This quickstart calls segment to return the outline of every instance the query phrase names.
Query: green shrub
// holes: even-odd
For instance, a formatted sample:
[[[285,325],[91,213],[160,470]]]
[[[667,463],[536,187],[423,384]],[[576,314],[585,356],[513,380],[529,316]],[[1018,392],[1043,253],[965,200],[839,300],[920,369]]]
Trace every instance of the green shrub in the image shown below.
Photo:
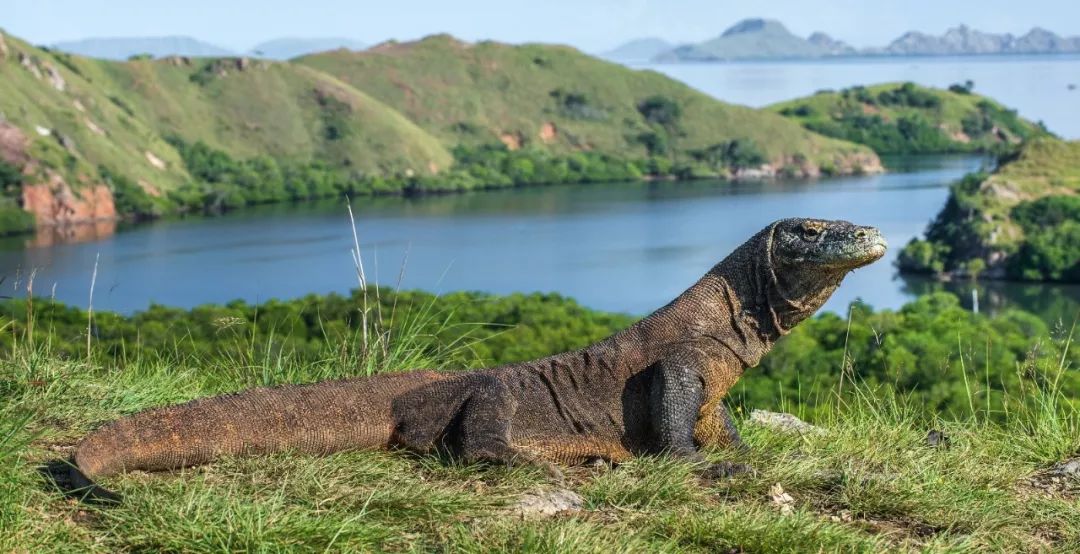
[[[33,231],[35,227],[35,218],[32,214],[23,210],[15,204],[10,202],[0,201],[0,236],[18,234]]]

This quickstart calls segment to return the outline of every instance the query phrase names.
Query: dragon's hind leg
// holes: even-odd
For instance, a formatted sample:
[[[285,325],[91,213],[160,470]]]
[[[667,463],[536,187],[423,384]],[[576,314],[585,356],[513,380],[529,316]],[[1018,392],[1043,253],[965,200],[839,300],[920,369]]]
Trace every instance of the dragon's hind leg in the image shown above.
[[[461,456],[465,461],[501,464],[512,466],[525,464],[540,466],[549,475],[559,481],[563,478],[561,471],[554,465],[526,451],[511,444],[511,428],[517,407],[517,400],[503,383],[493,376],[476,375],[470,377],[468,387],[469,393],[468,398],[462,408],[460,431]]]

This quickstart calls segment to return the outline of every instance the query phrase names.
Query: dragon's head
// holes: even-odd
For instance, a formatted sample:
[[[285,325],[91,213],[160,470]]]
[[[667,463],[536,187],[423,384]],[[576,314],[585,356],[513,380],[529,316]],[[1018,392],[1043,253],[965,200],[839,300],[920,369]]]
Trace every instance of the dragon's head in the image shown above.
[[[773,225],[771,253],[773,263],[790,271],[809,271],[829,273],[838,273],[841,277],[851,270],[867,265],[881,258],[886,253],[887,243],[877,228],[855,225],[846,221],[840,221],[794,218],[779,221]]]

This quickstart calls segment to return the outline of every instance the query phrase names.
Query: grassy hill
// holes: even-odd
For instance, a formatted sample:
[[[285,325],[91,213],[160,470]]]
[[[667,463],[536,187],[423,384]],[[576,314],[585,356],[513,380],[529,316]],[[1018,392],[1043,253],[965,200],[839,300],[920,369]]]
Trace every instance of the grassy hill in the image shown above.
[[[880,154],[928,153],[994,151],[1016,144],[1028,138],[1046,133],[1040,126],[1024,119],[991,99],[972,93],[970,85],[955,85],[948,90],[930,88],[908,83],[891,83],[865,87],[853,87],[836,92],[826,91],[807,97],[775,104],[768,109],[797,121],[806,128],[825,135],[867,145]]]
[[[328,75],[289,63],[231,58],[203,60],[170,58],[160,61],[142,60],[121,64],[93,61],[95,78],[100,75],[114,91],[123,91],[131,109],[162,133],[178,135],[191,142],[200,141],[242,160],[262,155],[297,161],[320,160],[339,167],[353,167],[371,172],[392,173],[409,169],[428,171],[449,167],[453,158],[439,142],[391,108]]]
[[[666,149],[649,148],[650,141],[662,140],[671,152],[684,155],[740,139],[752,142],[762,151],[766,162],[779,166],[802,163],[848,171],[856,161],[872,163],[861,149],[808,132],[779,117],[748,108],[723,103],[653,71],[633,71],[617,64],[587,56],[569,47],[533,44],[513,46],[491,42],[468,44],[443,34],[408,43],[386,43],[363,52],[335,51],[298,58],[297,62],[317,69],[358,87],[393,107],[447,144],[478,145],[500,140],[514,147],[538,146],[565,152],[584,150],[605,152],[631,158],[643,157]],[[651,98],[657,100],[652,107],[645,103]]]
[[[1030,141],[1018,152],[1001,159],[999,168],[991,174],[975,174],[954,185],[945,206],[927,230],[925,240],[915,238],[901,253],[899,263],[901,270],[916,273],[1017,279],[1022,280],[1080,282],[1080,141],[1067,142],[1046,137]]]
[[[18,230],[30,223],[15,209],[20,202],[46,224],[130,215],[151,217],[172,211],[213,208],[335,194],[362,194],[638,178],[644,175],[719,176],[843,173],[878,169],[878,159],[866,148],[816,135],[776,115],[721,103],[657,73],[636,71],[590,57],[568,47],[538,45],[466,44],[442,35],[407,44],[386,44],[363,53],[340,50],[285,63],[244,58],[95,60],[38,48],[0,33],[0,158],[5,173],[23,177],[1,184],[0,232]]]
[[[591,312],[559,297],[456,294],[436,301],[428,294],[383,292],[380,319],[394,322],[371,336],[393,339],[364,351],[357,322],[362,297],[317,297],[252,306],[234,303],[185,311],[159,307],[130,318],[96,313],[94,343],[86,356],[86,313],[38,299],[32,309],[19,300],[0,305],[0,551],[235,551],[808,552],[1028,552],[1069,551],[1080,539],[1080,477],[1060,465],[1080,449],[1076,351],[1037,318],[1016,311],[996,318],[969,313],[951,295],[930,295],[897,311],[854,309],[849,322],[830,314],[801,324],[765,359],[767,367],[746,373],[758,393],[735,392],[732,400],[748,451],[708,450],[709,460],[738,460],[756,467],[756,474],[715,481],[700,479],[691,464],[662,457],[642,457],[616,467],[569,468],[566,483],[556,485],[535,467],[488,467],[391,452],[356,452],[317,457],[289,454],[224,461],[175,473],[128,473],[103,482],[125,496],[121,506],[80,505],[47,488],[35,469],[42,463],[69,456],[77,440],[104,422],[137,410],[260,385],[302,382],[423,367],[447,370],[494,360],[518,359],[583,345],[630,320]],[[552,516],[523,518],[514,508],[524,497],[565,487],[584,499],[580,508]],[[750,422],[747,412],[759,406],[781,406],[811,420],[819,429],[796,435]],[[943,405],[925,400],[946,397],[956,400]],[[806,401],[817,396],[822,403],[812,410]],[[117,341],[130,332],[140,340]]]

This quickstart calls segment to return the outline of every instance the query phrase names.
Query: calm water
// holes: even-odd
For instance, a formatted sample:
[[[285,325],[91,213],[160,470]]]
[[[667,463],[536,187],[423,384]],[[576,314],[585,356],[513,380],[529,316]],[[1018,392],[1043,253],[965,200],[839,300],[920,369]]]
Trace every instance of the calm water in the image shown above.
[[[948,183],[983,163],[982,158],[944,157],[893,163],[898,171],[886,175],[761,184],[710,182],[564,186],[409,199],[399,198],[361,199],[353,203],[367,271],[383,284],[393,285],[408,253],[402,287],[436,291],[481,290],[499,293],[557,291],[599,309],[643,314],[667,302],[745,239],[775,219],[792,216],[844,218],[881,227],[892,247],[888,259],[853,273],[826,308],[841,311],[856,297],[879,307],[897,307],[920,290],[895,277],[891,263],[899,247],[921,231],[945,200]],[[343,201],[247,210],[224,217],[165,221],[130,228],[103,240],[46,247],[24,247],[26,240],[0,243],[0,264],[7,276],[0,294],[12,294],[25,287],[28,273],[36,269],[34,289],[39,296],[53,295],[65,302],[85,307],[95,258],[100,256],[94,308],[132,312],[153,302],[184,307],[239,298],[254,301],[347,290],[357,285],[350,255],[351,235]]]
[[[970,79],[975,82],[976,92],[990,96],[1034,121],[1043,120],[1051,131],[1065,138],[1080,139],[1080,56],[983,56],[977,57],[892,58],[865,58],[804,62],[746,62],[711,64],[655,64],[634,66],[657,70],[725,101],[758,107],[811,94],[818,90],[897,81],[910,81],[929,86],[943,87]],[[1075,85],[1078,89],[1070,90],[1068,85]]]

